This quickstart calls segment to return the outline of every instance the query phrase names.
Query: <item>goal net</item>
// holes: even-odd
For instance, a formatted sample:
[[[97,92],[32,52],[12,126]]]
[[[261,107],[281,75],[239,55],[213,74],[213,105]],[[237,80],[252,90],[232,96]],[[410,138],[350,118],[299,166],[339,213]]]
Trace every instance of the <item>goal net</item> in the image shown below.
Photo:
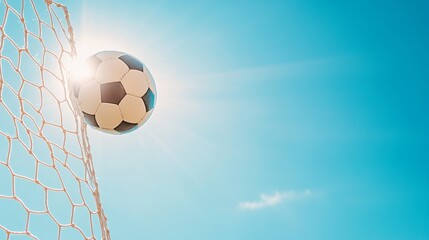
[[[99,190],[94,170],[84,123],[75,108],[68,82],[71,77],[72,63],[76,56],[72,29],[66,6],[49,0],[0,0],[0,168],[0,239],[110,239],[107,223],[100,200]]]

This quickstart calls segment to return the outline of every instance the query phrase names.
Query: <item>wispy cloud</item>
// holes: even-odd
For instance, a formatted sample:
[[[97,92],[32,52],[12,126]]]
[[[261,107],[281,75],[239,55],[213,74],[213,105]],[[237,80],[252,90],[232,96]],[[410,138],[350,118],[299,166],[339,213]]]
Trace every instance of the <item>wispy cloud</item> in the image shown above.
[[[299,191],[291,190],[289,191],[282,192],[276,191],[274,194],[270,195],[266,194],[262,194],[260,195],[260,199],[256,201],[251,201],[241,202],[239,203],[239,207],[240,209],[251,210],[261,209],[262,208],[276,205],[283,202],[287,202],[299,200],[309,197],[313,194],[310,190]]]

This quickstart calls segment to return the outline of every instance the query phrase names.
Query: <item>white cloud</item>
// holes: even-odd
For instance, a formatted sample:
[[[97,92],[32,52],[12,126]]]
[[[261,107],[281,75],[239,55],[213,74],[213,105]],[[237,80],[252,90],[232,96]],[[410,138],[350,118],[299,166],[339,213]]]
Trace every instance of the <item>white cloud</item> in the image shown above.
[[[240,202],[239,204],[239,208],[249,210],[254,210],[262,208],[276,205],[283,202],[287,202],[294,201],[306,198],[311,196],[312,192],[309,190],[300,191],[290,190],[291,191],[282,192],[276,191],[273,195],[263,194],[260,195],[260,199],[257,201],[252,201]]]

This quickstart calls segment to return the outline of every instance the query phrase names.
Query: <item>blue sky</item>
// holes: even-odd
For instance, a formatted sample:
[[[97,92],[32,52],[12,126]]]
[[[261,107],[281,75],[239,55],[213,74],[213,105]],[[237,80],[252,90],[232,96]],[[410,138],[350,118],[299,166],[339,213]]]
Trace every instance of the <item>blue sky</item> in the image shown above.
[[[428,151],[429,147],[428,104],[429,5],[426,1],[200,1],[133,1],[121,2],[96,0],[83,2],[71,7],[78,47],[89,53],[104,49],[124,50],[141,58],[151,70],[156,80],[159,93],[156,111],[148,123],[139,131],[119,137],[90,132],[93,153],[113,239],[429,239]],[[96,45],[90,41],[94,36],[98,39]]]
[[[141,58],[151,71],[157,84],[158,102],[152,118],[139,130],[123,136],[110,136],[90,129],[89,136],[103,203],[109,222],[112,239],[204,239],[210,240],[263,239],[429,239],[429,174],[429,126],[428,90],[429,86],[429,3],[425,1],[288,1],[112,1],[92,0],[69,3],[78,52],[83,57],[101,50],[121,50]]]

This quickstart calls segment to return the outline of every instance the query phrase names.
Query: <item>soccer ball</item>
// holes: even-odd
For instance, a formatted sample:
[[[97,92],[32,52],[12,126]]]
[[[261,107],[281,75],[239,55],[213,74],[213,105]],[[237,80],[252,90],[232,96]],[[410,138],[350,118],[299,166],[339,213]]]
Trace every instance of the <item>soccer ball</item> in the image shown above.
[[[140,61],[134,57],[126,53],[115,51],[102,51],[87,58],[85,74],[75,78],[73,82],[73,92],[86,123],[97,130],[113,134],[121,134],[133,131],[143,125],[151,115],[154,108],[156,96],[156,90],[154,80],[151,74],[145,65]]]

